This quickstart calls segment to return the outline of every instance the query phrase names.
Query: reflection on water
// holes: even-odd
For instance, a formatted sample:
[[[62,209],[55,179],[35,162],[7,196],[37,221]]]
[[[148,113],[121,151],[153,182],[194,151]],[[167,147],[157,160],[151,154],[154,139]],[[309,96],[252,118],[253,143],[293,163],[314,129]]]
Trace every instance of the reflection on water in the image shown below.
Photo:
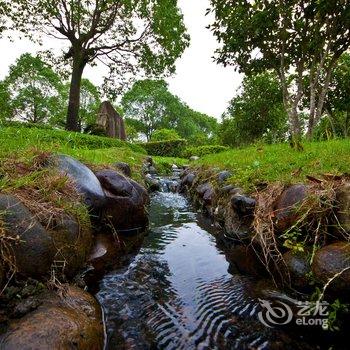
[[[101,283],[100,290],[97,296],[105,311],[108,340],[107,349],[292,349],[303,348],[302,344],[298,346],[285,335],[268,329],[264,329],[257,319],[259,308],[257,298],[253,296],[252,282],[249,278],[228,273],[228,264],[223,253],[216,245],[215,240],[205,229],[200,227],[195,213],[184,197],[173,193],[158,193],[153,196],[150,211],[151,229],[143,244],[142,248],[129,267],[121,271],[115,271],[105,276]]]

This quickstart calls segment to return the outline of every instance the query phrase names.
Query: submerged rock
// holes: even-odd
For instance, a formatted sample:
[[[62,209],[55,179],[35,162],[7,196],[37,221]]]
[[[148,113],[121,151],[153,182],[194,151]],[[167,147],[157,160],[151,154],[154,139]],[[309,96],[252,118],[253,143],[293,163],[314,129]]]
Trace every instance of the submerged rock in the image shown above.
[[[149,197],[146,189],[131,179],[128,179],[117,172],[110,170],[105,170],[95,173],[100,182],[104,190],[106,197],[106,205],[104,209],[104,213],[108,221],[117,231],[136,230],[136,231],[145,229],[148,224],[148,217],[146,209],[146,206],[149,202]]]
[[[129,177],[131,177],[131,169],[129,164],[124,162],[118,162],[113,165],[126,176]]]
[[[54,243],[50,235],[31,213],[16,197],[8,195],[0,195],[0,211],[2,214],[2,219],[6,228],[6,234],[12,238],[11,245],[15,260],[15,264],[19,273],[27,277],[40,278],[49,273],[55,256],[55,251]]]
[[[289,228],[294,225],[300,216],[297,211],[299,206],[307,196],[307,187],[302,184],[297,184],[299,185],[294,185],[285,190],[278,199],[275,206],[275,210],[277,222],[276,223],[278,229],[283,231]]]
[[[106,199],[102,188],[98,180],[93,172],[86,166],[77,160],[71,157],[64,155],[60,155],[54,158],[58,168],[58,169],[72,179],[75,183],[79,192],[83,195],[85,199],[85,203],[91,208],[97,211],[101,209],[105,204]]]
[[[234,268],[243,274],[247,274],[253,276],[257,276],[261,277],[262,273],[266,271],[257,256],[253,249],[250,246],[238,245],[230,248],[226,255],[227,258],[231,265],[230,269]]]
[[[46,293],[40,297],[36,305],[36,309],[18,320],[13,321],[10,325],[6,333],[0,336],[0,348],[9,350],[49,349],[103,349],[104,335],[101,310],[99,305],[95,299],[88,293],[75,287],[68,286],[63,289],[61,297],[53,292]]]
[[[311,271],[311,268],[307,258],[307,254],[302,252],[296,253],[292,251],[287,251],[283,256],[283,258],[290,274],[291,282],[292,286],[299,289],[304,289],[308,287],[309,282],[308,275]]]
[[[348,294],[350,291],[350,244],[347,242],[337,242],[332,244],[325,246],[316,252],[312,265],[312,270],[316,278],[323,283],[325,283],[339,273],[340,275],[331,282],[327,289],[339,295]]]

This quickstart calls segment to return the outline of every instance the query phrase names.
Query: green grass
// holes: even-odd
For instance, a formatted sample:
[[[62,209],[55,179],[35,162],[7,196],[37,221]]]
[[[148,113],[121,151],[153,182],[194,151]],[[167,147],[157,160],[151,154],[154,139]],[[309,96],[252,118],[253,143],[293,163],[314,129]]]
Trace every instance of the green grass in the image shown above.
[[[350,173],[350,139],[343,140],[335,140],[320,142],[304,143],[304,152],[299,152],[290,148],[289,144],[265,145],[253,146],[242,149],[233,149],[222,153],[205,156],[194,164],[220,168],[230,170],[233,175],[229,182],[243,187],[247,190],[252,190],[254,186],[262,182],[270,182],[296,183],[306,181],[306,175],[317,176],[327,173],[337,174]]]
[[[95,149],[125,147],[129,148],[135,152],[140,153],[146,153],[142,147],[138,145],[125,142],[118,139],[114,139],[105,137],[83,134],[75,132],[69,132],[62,130],[53,130],[49,129],[20,126],[10,126],[8,127],[0,127],[0,142],[1,146],[0,155],[11,151],[35,146],[42,149],[50,149],[50,150],[63,148],[76,149],[85,149],[90,150]]]
[[[14,126],[4,126],[0,127],[0,158],[5,159],[10,156],[14,156],[23,159],[31,157],[30,149],[37,149],[44,151],[69,155],[76,158],[85,163],[98,166],[109,165],[118,162],[126,162],[132,167],[133,177],[137,180],[141,181],[141,166],[146,154],[144,149],[138,145],[115,139],[72,132],[68,132],[61,130],[54,130],[47,128],[41,128],[22,126],[19,124]],[[159,166],[161,172],[173,164],[181,165],[188,161],[177,158],[155,157],[155,161]]]

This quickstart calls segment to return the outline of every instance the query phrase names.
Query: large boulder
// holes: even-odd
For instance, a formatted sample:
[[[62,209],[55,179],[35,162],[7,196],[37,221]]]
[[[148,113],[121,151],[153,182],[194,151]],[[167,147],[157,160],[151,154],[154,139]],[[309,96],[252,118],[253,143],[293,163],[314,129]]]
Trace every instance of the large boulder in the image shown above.
[[[301,204],[307,197],[307,187],[302,184],[296,184],[298,185],[293,185],[286,189],[277,200],[275,205],[276,225],[278,230],[282,231],[286,230],[295,224],[300,217],[300,213],[298,213],[298,208]]]
[[[75,183],[79,192],[84,196],[85,202],[91,209],[98,211],[103,208],[106,202],[105,195],[100,183],[93,172],[86,166],[77,160],[71,157],[64,155],[60,155],[55,158],[55,162],[59,170],[66,175],[72,179]]]
[[[350,183],[346,183],[338,189],[336,196],[337,203],[336,212],[337,221],[336,226],[339,227],[340,234],[349,234],[350,232]]]
[[[181,177],[181,181],[179,191],[180,193],[185,192],[186,192],[186,190],[192,186],[196,177],[197,176],[193,173],[189,172],[186,171],[184,175]]]
[[[120,232],[124,231],[133,230],[139,231],[145,229],[148,224],[148,217],[146,209],[146,206],[149,202],[149,198],[147,190],[131,179],[128,179],[119,173],[112,170],[105,170],[95,173],[100,182],[104,190],[107,200],[105,208],[105,214],[110,224],[112,224],[116,230]]]
[[[17,269],[19,273],[28,277],[39,278],[49,273],[54,259],[56,249],[55,249],[53,240],[49,233],[44,228],[36,219],[28,209],[15,197],[10,195],[0,195],[0,211],[2,214],[0,220],[2,220],[8,236],[12,238],[11,245]]]
[[[102,313],[99,305],[95,299],[88,293],[75,287],[66,287],[60,296],[53,292],[47,293],[40,298],[36,309],[18,320],[13,321],[10,325],[6,333],[0,336],[0,349],[15,350],[20,349],[24,350],[41,349],[103,349],[104,339],[104,332],[102,320]]]
[[[79,270],[84,266],[90,252],[92,244],[92,233],[88,225],[84,226],[79,224],[75,219],[66,215],[60,218],[56,218],[55,223],[49,231],[54,241],[56,252],[55,256],[56,266],[58,268],[62,267],[62,271],[66,276],[70,278],[74,277]]]
[[[309,283],[308,275],[312,271],[308,260],[307,254],[303,252],[297,252],[289,251],[283,254],[283,258],[287,267],[290,277],[292,286],[298,289],[304,289],[308,287]]]
[[[346,242],[337,242],[332,244],[325,246],[316,252],[312,265],[312,270],[316,278],[323,283],[327,283],[330,278],[332,278],[339,273],[339,275],[329,285],[327,289],[337,294],[348,294],[350,291],[350,244]]]

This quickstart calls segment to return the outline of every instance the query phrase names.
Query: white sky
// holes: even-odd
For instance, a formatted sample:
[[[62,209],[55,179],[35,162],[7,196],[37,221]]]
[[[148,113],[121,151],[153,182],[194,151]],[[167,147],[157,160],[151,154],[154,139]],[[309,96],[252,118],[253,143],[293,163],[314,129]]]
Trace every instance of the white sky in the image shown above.
[[[183,12],[185,23],[191,36],[191,45],[177,62],[177,71],[175,75],[167,80],[169,84],[169,88],[171,92],[177,95],[193,109],[212,116],[219,118],[226,108],[229,101],[234,95],[241,82],[241,76],[234,71],[233,67],[225,67],[217,65],[213,60],[212,57],[218,44],[210,31],[205,28],[211,21],[211,17],[205,16],[205,11],[209,6],[209,0],[179,0],[178,2]],[[8,69],[22,53],[29,52],[34,53],[41,48],[26,39],[20,40],[18,39],[13,42],[3,38],[0,42],[0,80],[8,73]],[[98,85],[102,83],[104,71],[100,66],[91,68],[87,68],[83,75]],[[60,47],[58,40],[51,39],[44,44],[44,49]]]

